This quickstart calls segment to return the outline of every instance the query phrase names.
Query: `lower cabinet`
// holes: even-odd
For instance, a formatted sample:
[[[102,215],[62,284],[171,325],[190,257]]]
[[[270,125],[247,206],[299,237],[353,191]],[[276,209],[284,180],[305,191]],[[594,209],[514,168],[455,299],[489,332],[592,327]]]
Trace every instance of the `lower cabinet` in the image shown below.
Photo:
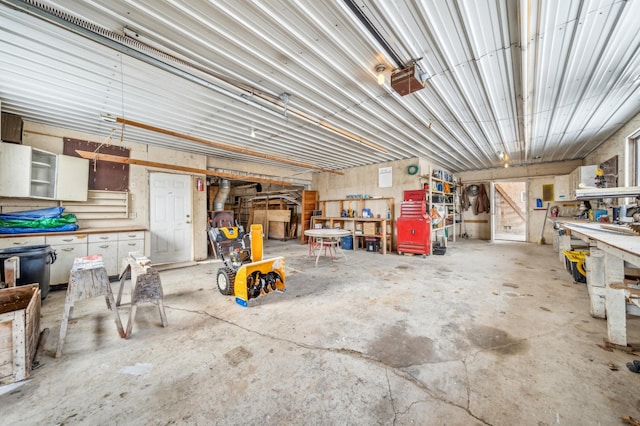
[[[69,279],[69,275],[75,258],[78,257],[87,256],[88,252],[87,239],[87,234],[74,234],[72,235],[58,235],[45,237],[45,243],[50,246],[56,253],[56,260],[50,267],[50,285],[54,285],[67,283]]]
[[[144,231],[137,231],[135,232],[122,232],[118,233],[118,268],[121,268],[122,259],[126,257],[131,253],[136,253],[140,255],[145,255],[145,235]]]
[[[101,255],[106,269],[109,276],[118,276],[120,272],[121,262],[129,253],[134,252],[144,255],[145,249],[145,231],[131,231],[127,232],[109,232],[93,234],[83,234],[52,236],[46,236],[46,243],[56,250],[57,260],[51,267],[50,285],[67,283],[74,259],[82,256]]]
[[[55,285],[68,283],[71,268],[76,257],[95,255],[101,255],[106,269],[109,276],[119,276],[122,259],[132,252],[145,255],[145,231],[119,232],[111,232],[83,234],[60,234],[41,236],[21,236],[0,238],[0,249],[38,245],[49,245],[56,253],[56,261],[50,265],[50,285]]]
[[[108,276],[119,275],[118,246],[118,233],[104,233],[102,234],[89,234],[88,239],[88,255],[102,255],[103,260]]]
[[[0,249],[15,248],[27,246],[41,245],[45,244],[45,236],[29,236],[27,237],[14,237],[0,238]]]

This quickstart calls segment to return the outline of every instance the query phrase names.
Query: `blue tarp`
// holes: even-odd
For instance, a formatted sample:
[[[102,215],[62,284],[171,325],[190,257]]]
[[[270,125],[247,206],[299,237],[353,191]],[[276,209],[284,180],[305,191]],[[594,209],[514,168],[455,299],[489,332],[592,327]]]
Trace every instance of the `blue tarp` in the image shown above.
[[[6,214],[0,214],[0,219],[9,220],[35,220],[43,218],[55,218],[60,217],[64,209],[65,208],[59,207],[51,207],[53,208],[38,209],[34,210],[13,212]]]
[[[52,228],[14,228],[0,227],[0,234],[12,234],[33,233],[56,232],[66,232],[75,231],[80,227],[76,224],[68,224]]]
[[[67,214],[63,215],[64,208],[60,207],[54,207],[50,208],[40,209],[25,211],[13,212],[6,214],[0,214],[0,234],[14,234],[31,233],[54,232],[65,232],[74,231],[79,228],[76,223],[76,217],[71,214]]]

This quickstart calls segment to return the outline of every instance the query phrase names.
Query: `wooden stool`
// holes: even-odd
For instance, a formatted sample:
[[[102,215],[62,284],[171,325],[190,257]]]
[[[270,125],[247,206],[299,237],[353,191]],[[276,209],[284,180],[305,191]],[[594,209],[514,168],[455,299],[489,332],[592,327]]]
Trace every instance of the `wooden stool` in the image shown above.
[[[101,255],[90,256],[75,258],[70,275],[65,302],[65,308],[61,325],[59,338],[56,351],[56,357],[60,356],[66,335],[69,319],[72,315],[74,302],[104,295],[108,309],[112,311],[119,334],[122,338],[126,337],[116,306],[106,270]]]
[[[133,286],[131,298],[131,308],[126,333],[126,338],[130,337],[132,333],[132,329],[138,303],[143,303],[148,302],[153,303],[157,302],[163,328],[168,325],[163,303],[163,293],[160,278],[158,272],[151,267],[151,261],[146,257],[130,253],[122,262],[122,266],[120,274],[120,286],[116,306],[120,306],[124,286],[128,273],[130,274],[131,282]]]

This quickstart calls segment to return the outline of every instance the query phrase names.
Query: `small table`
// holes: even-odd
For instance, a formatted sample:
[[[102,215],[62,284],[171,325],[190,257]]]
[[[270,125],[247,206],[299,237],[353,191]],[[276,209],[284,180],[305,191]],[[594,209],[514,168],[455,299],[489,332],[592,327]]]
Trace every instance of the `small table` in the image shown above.
[[[304,231],[304,234],[309,237],[309,252],[314,254],[316,256],[315,265],[317,266],[321,251],[321,248],[327,243],[330,245],[334,243],[339,248],[341,253],[347,261],[346,255],[338,242],[340,238],[353,235],[351,231],[340,229],[309,229]]]

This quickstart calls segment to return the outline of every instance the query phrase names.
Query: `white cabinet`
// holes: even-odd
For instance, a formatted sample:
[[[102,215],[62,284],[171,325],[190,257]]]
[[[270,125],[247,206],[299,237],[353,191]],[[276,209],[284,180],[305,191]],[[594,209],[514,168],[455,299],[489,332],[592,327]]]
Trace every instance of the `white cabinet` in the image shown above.
[[[53,285],[67,283],[69,279],[69,275],[75,258],[80,257],[87,256],[87,234],[74,234],[72,235],[58,235],[45,237],[46,244],[50,245],[52,249],[56,251],[56,261],[50,266],[50,284]]]
[[[567,201],[572,199],[569,183],[569,175],[562,175],[560,176],[556,176],[554,180],[554,201]]]
[[[6,237],[0,238],[0,249],[36,245],[49,245],[56,253],[57,259],[50,267],[50,284],[55,285],[68,283],[70,272],[75,258],[91,255],[101,255],[109,276],[119,276],[122,259],[132,252],[136,252],[144,256],[145,250],[145,231],[111,232],[106,232],[94,233],[66,234],[54,233],[44,236],[32,236]]]
[[[45,245],[45,236],[30,236],[28,237],[14,237],[0,238],[0,249],[4,249],[8,248],[28,246],[39,245]]]
[[[31,192],[30,186],[31,176],[30,168],[31,156],[31,148],[27,146],[4,143],[0,143],[0,196],[9,197],[29,197]]]
[[[57,155],[56,191],[55,200],[78,201],[87,201],[88,195],[89,160],[81,158],[64,155]]]
[[[122,259],[127,256],[131,252],[136,252],[140,254],[140,255],[144,255],[145,244],[145,235],[144,231],[132,231],[130,232],[122,232],[118,233],[118,263],[121,263]]]
[[[118,255],[118,242],[117,233],[104,233],[100,234],[89,234],[88,239],[88,256],[97,255],[102,255],[103,262],[109,276],[114,276],[119,274],[119,269],[120,267]]]
[[[0,196],[7,197],[24,197],[63,200],[86,201],[88,188],[89,160],[62,155],[58,155],[24,145],[5,143],[0,143]]]

